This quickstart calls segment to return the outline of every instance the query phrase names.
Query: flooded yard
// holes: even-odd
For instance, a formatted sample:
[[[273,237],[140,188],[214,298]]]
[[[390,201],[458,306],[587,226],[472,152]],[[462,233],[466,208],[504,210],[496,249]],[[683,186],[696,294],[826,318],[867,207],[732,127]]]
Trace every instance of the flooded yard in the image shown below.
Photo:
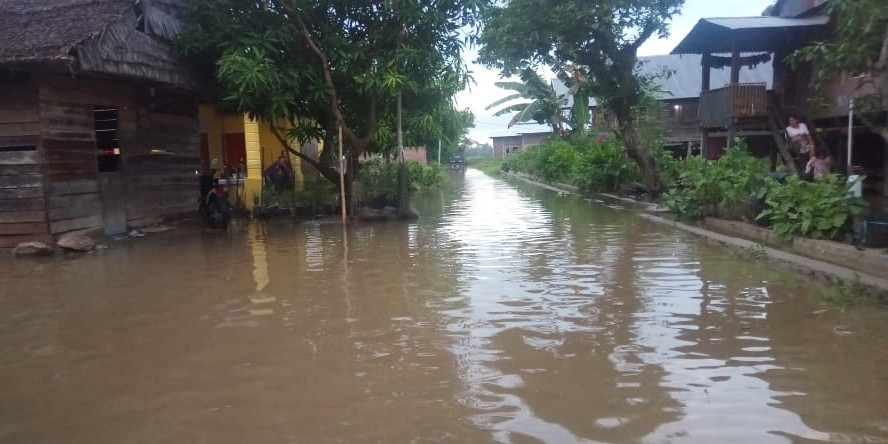
[[[640,219],[629,212],[524,185],[507,183],[472,170],[443,192],[415,198],[422,219],[415,223],[356,224],[271,222],[232,227],[227,234],[184,229],[120,243],[90,255],[31,260],[0,259],[0,443],[380,443],[781,442],[888,442],[888,315],[873,309],[824,310],[817,300],[832,288]]]

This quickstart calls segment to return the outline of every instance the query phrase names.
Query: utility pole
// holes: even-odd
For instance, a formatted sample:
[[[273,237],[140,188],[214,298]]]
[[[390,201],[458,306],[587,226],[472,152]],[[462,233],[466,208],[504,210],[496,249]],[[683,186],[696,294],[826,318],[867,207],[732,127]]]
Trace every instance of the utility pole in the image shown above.
[[[441,140],[439,136],[438,143],[438,153],[437,158],[439,166],[440,165],[442,164],[441,159]]]
[[[342,218],[343,227],[347,222],[346,194],[344,174],[345,164],[343,153],[343,125],[340,121],[338,129],[339,157],[339,168],[340,190],[340,198]]]

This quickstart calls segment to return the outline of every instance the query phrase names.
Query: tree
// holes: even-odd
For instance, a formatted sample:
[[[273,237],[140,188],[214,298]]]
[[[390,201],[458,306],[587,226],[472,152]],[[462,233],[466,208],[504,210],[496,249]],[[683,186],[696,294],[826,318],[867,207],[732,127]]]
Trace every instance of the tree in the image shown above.
[[[855,114],[859,116],[888,143],[888,125],[884,118],[888,96],[888,3],[883,0],[832,0],[828,6],[829,13],[836,17],[834,32],[829,40],[815,42],[791,55],[789,61],[793,63],[808,62],[814,67],[812,80],[813,86],[819,88],[839,75],[848,74],[855,75],[858,80],[858,91],[861,95],[855,99]]]
[[[520,72],[520,82],[514,81],[496,82],[495,86],[515,92],[490,104],[485,108],[488,110],[515,100],[522,100],[521,103],[509,105],[496,112],[493,116],[499,116],[512,113],[516,113],[508,124],[509,128],[520,122],[536,121],[537,123],[551,126],[555,134],[560,134],[564,128],[564,119],[560,109],[567,103],[565,96],[557,94],[551,83],[544,80],[534,69],[526,68]]]
[[[429,123],[440,122],[441,114],[453,111],[450,99],[467,81],[468,73],[460,58],[464,42],[459,31],[477,24],[484,0],[452,0],[431,4],[417,0],[391,0],[380,2],[349,0],[330,2],[318,0],[192,0],[191,16],[180,40],[181,50],[211,66],[220,100],[241,112],[270,123],[283,121],[288,124],[275,129],[284,148],[292,138],[322,137],[327,147],[335,146],[337,129],[341,124],[349,165],[357,165],[358,158],[367,151],[381,151],[394,126],[396,97],[402,93],[406,120],[416,122],[418,131],[443,133],[442,128],[430,129]],[[291,150],[296,155],[317,168],[323,176],[338,184],[333,151],[327,148],[319,162]],[[356,168],[349,168],[346,183],[347,192],[356,175]],[[280,131],[286,127],[293,128],[287,133]]]
[[[480,62],[498,68],[506,75],[513,74],[519,70],[544,64],[555,67],[575,65],[589,80],[590,91],[599,104],[613,113],[618,122],[618,131],[628,155],[640,166],[647,187],[652,194],[658,194],[661,188],[658,165],[654,157],[652,147],[644,146],[639,139],[633,118],[633,108],[639,104],[643,95],[642,83],[636,75],[638,47],[652,36],[667,36],[667,21],[680,10],[684,0],[565,0],[542,4],[536,0],[509,0],[485,11],[486,24],[481,36]]]

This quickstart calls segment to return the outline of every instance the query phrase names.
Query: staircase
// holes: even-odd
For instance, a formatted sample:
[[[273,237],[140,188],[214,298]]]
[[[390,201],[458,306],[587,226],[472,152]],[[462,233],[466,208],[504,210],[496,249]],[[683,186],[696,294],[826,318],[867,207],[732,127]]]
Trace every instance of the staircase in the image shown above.
[[[777,146],[782,159],[791,173],[798,175],[799,173],[792,155],[790,152],[785,136],[784,122],[786,121],[781,108],[774,96],[772,96],[770,102],[768,117],[768,128]]]
[[[795,174],[800,174],[796,166],[789,148],[785,135],[785,127],[787,120],[786,116],[781,107],[774,96],[771,96],[769,109],[768,124],[769,130],[777,145],[782,158],[790,171]],[[819,151],[824,152],[833,158],[833,154],[821,135],[810,121],[807,125],[813,141]]]

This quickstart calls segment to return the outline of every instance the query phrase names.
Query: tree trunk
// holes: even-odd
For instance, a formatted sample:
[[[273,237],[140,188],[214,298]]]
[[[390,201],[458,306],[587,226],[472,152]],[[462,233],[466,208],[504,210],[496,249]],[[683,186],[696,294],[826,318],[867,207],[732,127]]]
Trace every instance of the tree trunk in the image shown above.
[[[642,144],[631,120],[623,121],[619,131],[628,155],[632,159],[636,162],[643,176],[645,185],[649,193],[653,197],[658,196],[661,191],[660,174],[659,167],[651,151]]]
[[[883,191],[882,189],[883,196],[888,196],[888,127],[877,127],[873,128],[881,137],[883,140],[883,179],[882,183]]]

